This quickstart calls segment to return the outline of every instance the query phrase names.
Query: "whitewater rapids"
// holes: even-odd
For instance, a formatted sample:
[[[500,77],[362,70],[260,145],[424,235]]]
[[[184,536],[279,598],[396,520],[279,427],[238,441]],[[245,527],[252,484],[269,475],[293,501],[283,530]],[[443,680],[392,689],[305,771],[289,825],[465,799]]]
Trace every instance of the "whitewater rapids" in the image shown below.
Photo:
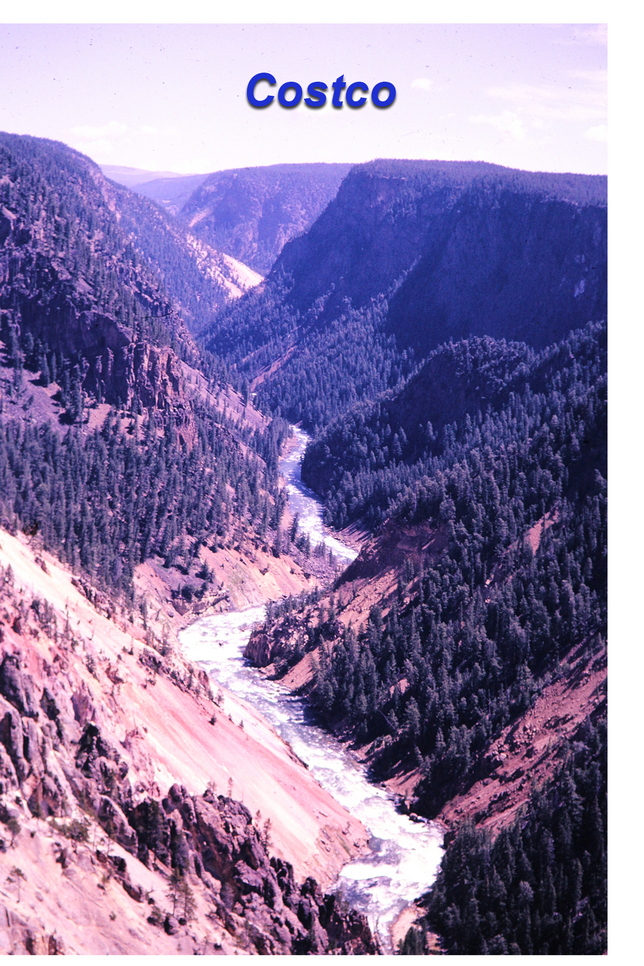
[[[385,951],[392,952],[391,928],[403,909],[428,890],[437,873],[442,855],[442,832],[432,823],[415,820],[398,812],[395,797],[384,788],[371,784],[367,779],[364,767],[333,737],[309,722],[305,704],[277,682],[270,681],[244,659],[243,652],[253,628],[265,620],[264,605],[236,612],[202,618],[180,633],[185,656],[206,670],[215,684],[221,684],[260,712],[330,794],[366,827],[370,834],[370,853],[344,866],[334,887],[351,905],[366,914]],[[295,427],[297,445],[281,463],[280,470],[286,481],[292,515],[298,514],[300,532],[309,533],[312,548],[322,542],[333,551],[336,560],[348,563],[358,555],[326,531],[322,521],[322,507],[315,495],[301,482],[300,467],[308,436]]]

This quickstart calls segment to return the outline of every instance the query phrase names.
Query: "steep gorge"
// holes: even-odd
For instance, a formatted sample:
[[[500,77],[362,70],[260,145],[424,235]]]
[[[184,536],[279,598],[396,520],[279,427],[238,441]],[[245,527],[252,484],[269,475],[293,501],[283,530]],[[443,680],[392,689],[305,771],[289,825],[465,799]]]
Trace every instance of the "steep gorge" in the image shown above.
[[[4,532],[1,536],[2,580],[2,663],[0,667],[2,835],[0,886],[5,913],[1,934],[4,952],[132,953],[137,952],[305,952],[310,951],[375,952],[367,923],[326,897],[317,883],[329,884],[348,855],[357,854],[365,845],[363,828],[331,799],[256,714],[223,690],[215,697],[207,677],[191,668],[169,644],[154,643],[153,622],[128,619],[109,599],[74,578],[49,555]],[[294,826],[308,833],[293,837]]]
[[[1,135],[0,306],[4,352],[0,367],[0,509],[3,523],[2,766],[7,950],[144,951],[157,939],[166,951],[259,951],[375,951],[364,923],[302,878],[314,874],[326,889],[342,861],[364,845],[364,833],[333,801],[319,799],[309,775],[250,710],[210,686],[173,651],[175,629],[199,614],[247,606],[289,592],[247,653],[295,689],[304,689],[322,724],[356,744],[376,775],[398,790],[409,808],[456,826],[471,818],[481,829],[457,831],[427,915],[405,943],[406,952],[425,952],[435,927],[450,952],[597,952],[605,946],[605,793],[602,741],[605,713],[606,539],[605,180],[515,172],[488,165],[382,161],[355,167],[307,233],[285,245],[266,282],[220,256],[149,202],[107,182],[89,159],[52,142]],[[304,476],[326,500],[328,521],[372,531],[358,558],[340,578],[297,529],[278,478],[278,459],[289,439],[284,414],[318,433],[305,462]],[[486,919],[476,910],[488,897],[477,876],[493,854],[487,828],[525,878],[507,879]],[[71,916],[56,933],[57,896],[48,885],[63,873],[64,912],[94,882],[97,898],[79,908],[95,945],[88,949]],[[243,775],[240,806],[235,781],[242,758],[251,763]],[[547,838],[547,821],[559,829],[554,846]],[[129,923],[127,944],[116,923]]]

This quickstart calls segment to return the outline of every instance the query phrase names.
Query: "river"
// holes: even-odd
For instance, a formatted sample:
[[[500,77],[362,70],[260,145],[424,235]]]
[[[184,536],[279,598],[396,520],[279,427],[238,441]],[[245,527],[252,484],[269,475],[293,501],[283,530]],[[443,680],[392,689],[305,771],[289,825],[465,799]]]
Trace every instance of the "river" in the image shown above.
[[[370,831],[370,853],[342,868],[335,887],[353,906],[366,914],[385,951],[393,952],[389,930],[401,912],[430,886],[435,877],[442,855],[442,834],[436,826],[398,813],[395,798],[384,788],[372,784],[367,780],[364,767],[337,741],[321,729],[309,723],[305,704],[277,682],[272,682],[245,661],[243,651],[254,626],[265,621],[265,606],[258,606],[241,611],[201,618],[181,633],[181,642],[185,656],[207,670],[214,682],[219,683],[261,712],[325,789]],[[291,513],[299,515],[299,530],[309,534],[313,548],[323,541],[339,561],[350,562],[357,554],[326,531],[322,521],[322,507],[316,496],[300,480],[300,466],[308,438],[302,430],[294,428],[297,445],[281,462],[280,470],[287,483]]]

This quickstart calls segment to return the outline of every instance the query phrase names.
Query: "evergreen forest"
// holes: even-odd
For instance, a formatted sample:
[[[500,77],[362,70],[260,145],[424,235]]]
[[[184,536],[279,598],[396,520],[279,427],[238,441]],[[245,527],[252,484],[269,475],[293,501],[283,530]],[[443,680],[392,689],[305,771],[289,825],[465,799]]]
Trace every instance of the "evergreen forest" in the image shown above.
[[[400,951],[406,955],[422,953],[427,951],[427,930],[432,929],[442,937],[446,953],[461,955],[601,955],[607,951],[606,870],[606,745],[605,722],[594,723],[588,721],[571,747],[565,749],[561,768],[548,788],[535,789],[521,819],[501,831],[493,842],[488,835],[469,824],[461,828],[450,843],[437,880],[430,895],[423,925],[409,931]]]
[[[0,524],[31,537],[97,586],[132,603],[137,566],[152,559],[186,578],[182,593],[188,604],[204,595],[214,576],[199,557],[202,548],[261,543],[280,555],[286,499],[278,467],[293,422],[311,433],[301,477],[324,501],[325,523],[337,531],[350,526],[363,542],[362,554],[332,585],[270,607],[263,633],[273,641],[271,673],[278,678],[306,659],[306,700],[319,724],[368,753],[373,779],[415,775],[409,808],[433,820],[459,795],[494,774],[492,747],[555,683],[574,691],[575,675],[605,670],[607,627],[607,441],[606,180],[599,177],[527,173],[481,163],[377,161],[362,165],[302,165],[215,173],[201,183],[177,215],[106,179],[91,160],[59,143],[0,133]],[[603,691],[594,711],[561,746],[549,780],[528,787],[519,813],[493,832],[477,814],[450,831],[440,873],[399,952],[420,955],[439,948],[450,954],[600,954],[606,951],[606,705]],[[224,256],[242,258],[267,276],[262,283],[232,298]],[[368,588],[372,598],[357,621],[343,619],[344,608]],[[288,538],[305,558],[311,553],[294,520]],[[393,575],[393,592],[377,582],[383,572]],[[424,549],[406,553],[405,539]],[[24,401],[37,388],[39,404]]]

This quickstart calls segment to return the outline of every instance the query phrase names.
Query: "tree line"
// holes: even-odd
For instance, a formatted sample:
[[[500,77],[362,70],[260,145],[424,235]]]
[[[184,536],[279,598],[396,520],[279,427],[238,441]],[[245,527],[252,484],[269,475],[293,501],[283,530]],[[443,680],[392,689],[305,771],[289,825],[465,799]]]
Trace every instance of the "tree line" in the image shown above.
[[[241,446],[236,423],[204,405],[194,411],[194,430],[189,442],[172,415],[148,413],[144,419],[124,418],[111,410],[101,428],[87,434],[73,426],[64,436],[55,427],[16,420],[0,422],[0,517],[3,525],[39,535],[45,546],[74,568],[83,570],[97,585],[130,595],[136,565],[157,554],[167,566],[179,566],[187,570],[198,561],[200,547],[207,545],[215,549],[241,529],[266,539],[269,530],[278,528],[284,502],[278,496],[277,455],[287,427],[278,420],[263,433],[245,431],[247,453]]]
[[[457,401],[441,401],[443,425],[437,434],[427,432],[395,395],[343,418],[314,446],[330,464],[340,452],[339,438],[347,443],[348,461],[362,461],[365,486],[354,516],[369,502],[366,482],[379,478],[377,469],[368,470],[371,458],[389,448],[384,469],[391,471],[381,505],[386,529],[422,527],[436,535],[440,550],[409,555],[399,571],[398,587],[392,598],[375,603],[364,625],[344,627],[337,615],[351,589],[352,569],[339,581],[328,604],[297,606],[308,614],[296,634],[280,635],[279,620],[273,633],[284,640],[277,658],[285,668],[308,651],[315,651],[313,688],[310,697],[320,722],[329,729],[371,745],[372,776],[383,779],[401,766],[421,772],[413,807],[430,818],[485,771],[485,751],[507,726],[524,714],[544,687],[565,675],[569,654],[588,662],[606,660],[606,327],[594,324],[542,352],[509,345],[503,366],[504,345],[469,341],[442,349],[442,357],[457,357],[480,389],[482,364],[489,365],[487,388],[497,381],[493,404],[474,412],[465,404],[458,418],[452,419]],[[605,875],[590,854],[598,879],[583,875],[571,886],[552,873],[558,911],[575,924],[566,932],[535,911],[528,930],[526,914],[508,905],[508,926],[499,927],[464,901],[449,898],[439,931],[458,938],[463,952],[463,923],[480,921],[479,950],[508,951],[590,949],[602,945]],[[417,410],[437,408],[429,382],[426,395],[408,394]],[[600,784],[594,798],[578,791],[583,816],[603,798]],[[599,767],[597,741],[588,739],[589,768]],[[358,492],[348,475],[342,476],[338,493]],[[536,895],[534,879],[526,872],[521,878]],[[391,445],[394,427],[401,447],[396,454]],[[576,906],[564,896],[569,886],[577,897]],[[391,435],[381,434],[385,418],[390,421]],[[528,888],[524,888],[525,909],[532,908]],[[453,875],[469,883],[467,868]],[[606,827],[596,823],[600,839]],[[324,453],[331,439],[336,449]],[[288,612],[281,622],[296,620]]]
[[[443,858],[439,874],[426,903],[426,912],[420,928],[411,928],[400,948],[403,954],[426,953],[428,929],[440,935],[442,948],[449,954],[466,955],[522,954],[527,955],[602,955],[607,949],[606,844],[606,717],[597,721],[587,720],[563,753],[563,761],[548,788],[534,789],[528,803],[517,819],[493,840],[487,832],[466,824],[457,831]]]

